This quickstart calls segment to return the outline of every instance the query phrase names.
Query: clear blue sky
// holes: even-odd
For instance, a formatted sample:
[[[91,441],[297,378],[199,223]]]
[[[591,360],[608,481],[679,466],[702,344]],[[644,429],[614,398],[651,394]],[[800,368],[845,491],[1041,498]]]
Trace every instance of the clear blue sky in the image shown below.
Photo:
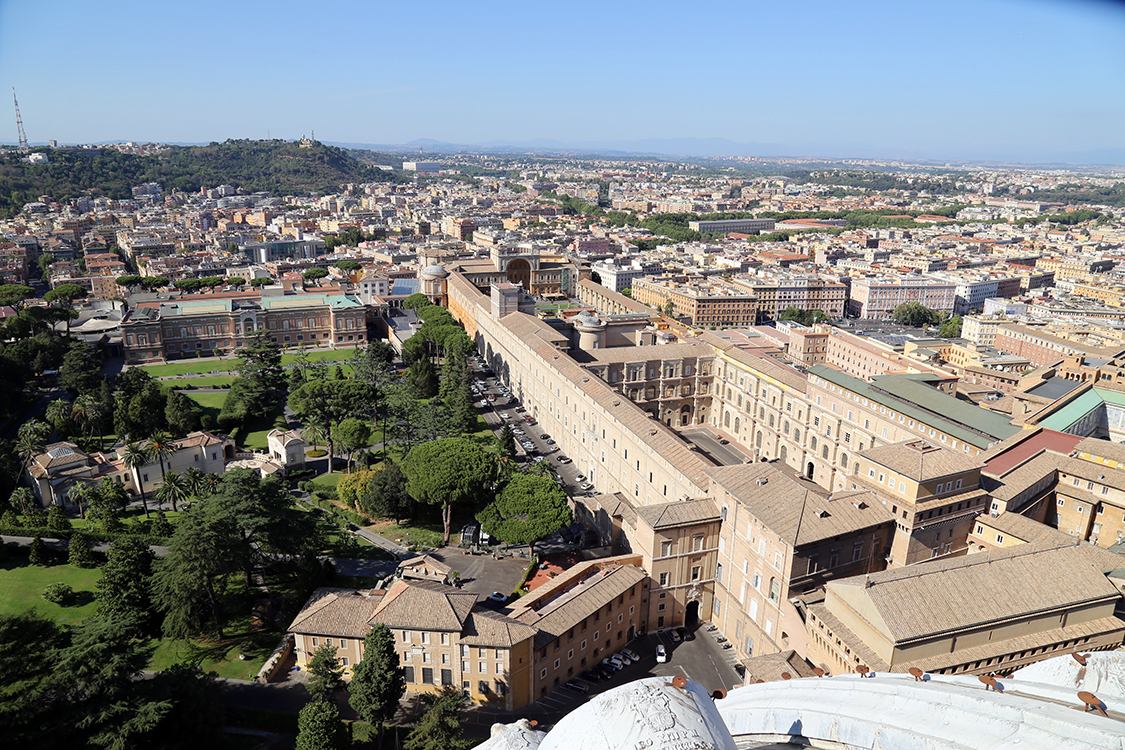
[[[16,86],[27,134],[32,141],[89,142],[116,140],[204,142],[232,138],[298,137],[313,130],[320,141],[401,144],[420,137],[462,143],[551,139],[570,143],[675,138],[722,138],[739,143],[779,144],[787,153],[882,154],[939,158],[1041,158],[1063,153],[1125,148],[1125,5],[1089,0],[945,0],[941,2],[812,0],[492,2],[397,0],[301,2],[241,0],[178,2],[0,0],[0,94]],[[11,104],[1,105],[0,142],[16,141]]]

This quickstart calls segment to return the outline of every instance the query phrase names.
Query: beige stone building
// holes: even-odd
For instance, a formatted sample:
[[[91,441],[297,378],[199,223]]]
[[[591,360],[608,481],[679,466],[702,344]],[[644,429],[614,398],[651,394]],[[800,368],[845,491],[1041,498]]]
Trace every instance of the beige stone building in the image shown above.
[[[791,649],[806,653],[803,620],[791,599],[838,577],[884,569],[884,559],[893,534],[891,513],[870,490],[831,493],[774,462],[711,468],[712,490],[723,523],[719,542],[712,621],[744,658]]]
[[[856,672],[860,664],[878,672],[904,672],[912,668],[946,674],[1005,674],[1017,668],[1060,653],[1117,648],[1125,635],[1125,622],[1113,614],[1122,601],[1121,591],[1106,573],[1119,567],[1121,558],[1091,546],[1064,542],[1026,544],[985,553],[830,582],[823,601],[808,606],[809,659],[833,674]]]
[[[298,666],[305,667],[320,646],[334,646],[347,678],[351,675],[350,669],[363,657],[363,640],[371,626],[382,622],[392,631],[409,692],[435,693],[445,686],[459,686],[475,701],[511,711],[532,702],[532,643],[536,629],[476,605],[477,595],[434,582],[399,580],[388,589],[363,591],[333,588],[317,588],[289,628],[294,635]]]
[[[541,587],[518,599],[509,616],[534,633],[532,688],[535,700],[629,644],[637,633],[646,631],[648,603],[650,596],[648,574],[639,565],[640,557],[635,554],[580,563]]]

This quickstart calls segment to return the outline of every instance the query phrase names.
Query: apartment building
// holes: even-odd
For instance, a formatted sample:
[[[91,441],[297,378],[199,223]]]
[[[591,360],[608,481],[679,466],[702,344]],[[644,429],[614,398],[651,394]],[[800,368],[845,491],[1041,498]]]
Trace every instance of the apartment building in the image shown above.
[[[354,590],[335,588],[317,588],[288,629],[294,635],[297,664],[306,668],[313,655],[322,645],[335,647],[346,680],[351,678],[351,668],[363,658],[364,637],[373,625],[383,623],[393,634],[408,691],[433,694],[448,686],[460,686],[473,701],[509,711],[520,708],[534,701],[532,678],[532,642],[538,633],[530,626],[476,605],[478,595],[435,582],[400,579],[387,590]]]
[[[632,298],[651,307],[663,310],[670,304],[673,315],[696,327],[705,328],[750,326],[756,324],[758,317],[757,301],[754,294],[738,290],[731,285],[715,283],[683,284],[670,280],[647,277],[633,280]]]
[[[1125,446],[1106,440],[1087,438],[1078,443],[1068,456],[1058,458],[1057,479],[1054,517],[1050,520],[1056,528],[1083,541],[1105,548],[1125,542]]]
[[[713,220],[691,221],[688,225],[690,230],[703,234],[718,233],[724,234],[734,232],[752,234],[771,231],[775,228],[775,219],[725,219],[723,220]]]
[[[789,354],[806,365],[824,364],[850,375],[863,379],[890,374],[920,374],[932,377],[936,387],[947,393],[953,393],[958,378],[951,371],[908,356],[882,341],[861,336],[827,325],[819,325],[796,333],[790,332]]]
[[[787,308],[794,307],[803,310],[819,310],[832,319],[843,319],[848,292],[847,285],[810,276],[792,276],[773,279],[763,279],[752,277],[736,277],[731,279],[730,284],[751,293],[757,300],[757,322],[776,321]]]
[[[339,348],[363,345],[367,339],[364,307],[354,297],[338,292],[261,293],[253,291],[185,296],[167,302],[142,302],[128,312],[122,322],[122,330],[126,362],[147,362],[201,355],[210,356],[219,351],[232,351],[244,346],[247,339],[262,330],[274,342],[286,346],[302,346]]]
[[[956,301],[956,284],[919,276],[886,277],[852,279],[848,311],[850,316],[867,319],[889,319],[898,305],[917,301],[926,307],[943,312],[952,312]]]
[[[998,293],[998,279],[986,274],[976,274],[964,272],[938,272],[930,275],[937,280],[951,283],[955,285],[952,313],[956,315],[962,315],[973,310],[982,309],[985,299],[1005,296]],[[1009,296],[1019,291],[1018,285],[1014,290],[1005,285],[1005,291],[1009,292]]]
[[[1125,354],[1125,346],[1108,332],[1087,328],[1083,329],[1063,328],[1047,326],[1032,326],[1015,323],[1007,323],[997,327],[995,335],[995,346],[998,350],[1026,358],[1036,367],[1047,365],[1069,356],[1076,355],[1112,359]]]

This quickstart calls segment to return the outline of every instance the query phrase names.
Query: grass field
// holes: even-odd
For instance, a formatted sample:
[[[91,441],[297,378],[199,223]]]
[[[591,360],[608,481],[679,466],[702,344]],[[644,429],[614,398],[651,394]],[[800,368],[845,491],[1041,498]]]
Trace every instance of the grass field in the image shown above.
[[[202,409],[204,413],[210,415],[214,424],[218,425],[218,418],[227,394],[217,393],[197,393],[190,391],[185,391],[184,394],[189,398],[197,403]]]
[[[122,521],[127,531],[133,530],[139,533],[145,533],[155,516],[155,508],[156,504],[150,492],[147,496],[150,510],[150,518],[146,519],[142,507],[129,507],[122,516]],[[76,529],[83,529],[88,526],[94,530],[101,530],[100,526],[83,518],[71,518],[71,526]],[[182,512],[167,510],[164,516],[174,525]],[[180,507],[184,507],[181,502]]]
[[[174,389],[227,388],[234,382],[236,376],[232,374],[226,375],[205,376],[180,380],[167,380],[159,381],[159,385],[164,393]]]
[[[100,569],[80,569],[65,564],[46,567],[33,566],[28,563],[26,557],[17,556],[0,565],[0,614],[17,614],[34,607],[39,613],[56,622],[64,622],[71,625],[78,624],[95,613],[94,585],[101,575]],[[62,606],[50,603],[40,598],[45,586],[58,582],[68,583],[76,593],[73,606]]]
[[[241,360],[237,357],[230,357],[225,359],[193,360],[178,361],[161,365],[150,365],[140,367],[150,375],[155,378],[197,373],[224,372],[231,372]],[[354,356],[354,349],[338,349],[312,350],[307,353],[308,361],[313,362],[349,360]],[[282,365],[290,365],[296,363],[296,355],[288,353],[282,355]]]

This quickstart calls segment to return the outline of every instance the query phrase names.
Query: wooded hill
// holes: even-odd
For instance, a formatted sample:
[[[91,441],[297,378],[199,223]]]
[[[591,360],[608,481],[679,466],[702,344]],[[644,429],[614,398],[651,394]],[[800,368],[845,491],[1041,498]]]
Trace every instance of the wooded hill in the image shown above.
[[[297,143],[278,140],[229,140],[204,146],[174,147],[155,155],[143,156],[124,154],[111,149],[34,149],[48,153],[50,164],[28,164],[13,151],[0,152],[0,217],[14,216],[25,203],[35,201],[43,194],[60,201],[86,195],[118,199],[131,198],[131,187],[148,182],[159,182],[166,192],[176,189],[186,192],[227,184],[253,191],[267,191],[277,196],[336,191],[343,183],[407,181],[405,176],[360,163],[339,148],[318,143],[303,149]]]

